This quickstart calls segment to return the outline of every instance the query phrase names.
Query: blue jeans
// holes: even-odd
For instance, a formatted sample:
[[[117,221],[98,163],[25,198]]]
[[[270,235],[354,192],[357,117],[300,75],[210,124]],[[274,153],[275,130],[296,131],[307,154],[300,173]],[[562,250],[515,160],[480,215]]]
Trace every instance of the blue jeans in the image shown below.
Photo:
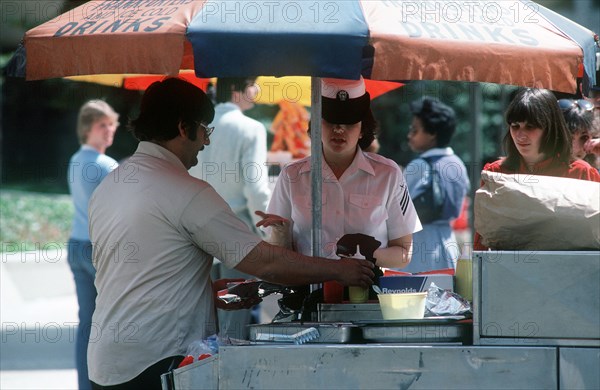
[[[74,239],[70,239],[68,243],[68,262],[74,277],[79,308],[79,323],[76,336],[76,366],[78,374],[78,384],[80,390],[91,389],[91,383],[88,376],[87,357],[87,350],[91,329],[92,319],[92,315],[95,309],[95,301],[97,293],[94,283],[95,275],[96,271],[92,263],[92,245],[90,241],[83,241]]]

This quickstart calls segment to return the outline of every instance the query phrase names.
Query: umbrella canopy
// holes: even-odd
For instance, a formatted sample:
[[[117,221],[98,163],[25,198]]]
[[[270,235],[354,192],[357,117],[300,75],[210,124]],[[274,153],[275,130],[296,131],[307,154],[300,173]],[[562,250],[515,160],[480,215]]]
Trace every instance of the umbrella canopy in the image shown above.
[[[322,2],[254,2],[170,1],[138,0],[134,1],[98,0],[86,3],[27,32],[24,42],[27,57],[26,76],[29,80],[75,75],[117,73],[145,73],[177,75],[180,69],[195,69],[197,77],[264,75],[296,75],[357,79],[359,75],[378,80],[450,80],[487,82],[547,88],[558,91],[575,92],[578,66],[585,66],[584,82],[595,83],[595,36],[591,31],[530,1],[470,2],[422,1],[418,2],[353,0]]]

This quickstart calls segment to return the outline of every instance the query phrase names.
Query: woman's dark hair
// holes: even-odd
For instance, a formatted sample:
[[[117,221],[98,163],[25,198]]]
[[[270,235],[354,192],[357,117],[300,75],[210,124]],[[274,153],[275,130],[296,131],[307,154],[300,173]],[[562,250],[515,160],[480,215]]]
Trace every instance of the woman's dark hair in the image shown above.
[[[231,101],[233,91],[242,92],[249,86],[254,85],[256,78],[247,78],[218,78],[217,82],[216,91],[216,103],[223,103]]]
[[[366,150],[372,143],[377,136],[378,128],[378,123],[375,118],[370,108],[369,109],[365,116],[361,122],[361,133],[362,137],[358,141],[358,145],[362,150]],[[309,126],[307,131],[309,135],[311,130],[309,122]]]
[[[207,124],[213,121],[214,115],[214,108],[212,103],[205,93],[199,88],[183,79],[175,78],[167,78],[150,85],[143,95],[138,118],[130,121],[129,127],[136,138],[141,141],[165,141],[175,138],[179,133],[179,124],[182,123],[189,138],[195,141],[199,122]]]
[[[376,137],[378,129],[378,124],[370,108],[366,114],[361,123],[361,134],[363,136],[359,139],[358,144],[361,150],[366,150],[372,143]]]
[[[565,120],[567,127],[572,135],[578,131],[583,130],[592,131],[593,123],[594,120],[593,111],[585,110],[578,106],[579,105],[574,104],[570,109],[563,111],[563,116]]]
[[[548,157],[553,157],[562,162],[569,163],[571,159],[571,137],[562,114],[557,103],[555,95],[550,90],[526,88],[517,92],[507,109],[505,118],[509,128],[503,139],[504,148],[507,156],[502,165],[514,171],[519,169],[521,156],[516,147],[510,133],[510,123],[525,122],[531,125],[544,130],[539,152],[544,154]]]
[[[410,108],[412,115],[420,119],[426,132],[430,134],[436,135],[436,147],[447,147],[456,129],[456,117],[453,109],[436,99],[425,95],[421,99],[411,102]]]

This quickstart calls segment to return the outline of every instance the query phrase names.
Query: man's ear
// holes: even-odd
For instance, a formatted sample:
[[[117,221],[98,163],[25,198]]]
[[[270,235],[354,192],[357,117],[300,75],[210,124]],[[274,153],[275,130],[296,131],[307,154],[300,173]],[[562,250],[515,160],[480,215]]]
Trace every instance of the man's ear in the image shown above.
[[[179,135],[184,138],[189,138],[188,135],[186,128],[187,125],[181,120],[180,120],[178,124]]]

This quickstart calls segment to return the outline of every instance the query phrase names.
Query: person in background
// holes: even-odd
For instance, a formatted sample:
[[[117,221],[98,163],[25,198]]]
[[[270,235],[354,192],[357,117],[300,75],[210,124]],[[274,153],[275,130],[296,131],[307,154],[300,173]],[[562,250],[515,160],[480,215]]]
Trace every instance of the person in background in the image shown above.
[[[254,78],[220,78],[217,83],[215,117],[210,126],[220,129],[212,136],[210,147],[198,154],[198,164],[189,171],[191,175],[207,182],[221,195],[239,218],[246,223],[249,229],[257,234],[263,233],[254,226],[260,219],[254,214],[258,210],[266,210],[270,196],[268,181],[266,129],[261,123],[247,116],[243,112],[253,107],[257,89]],[[222,336],[226,334],[233,338],[245,339],[249,336],[247,326],[252,320],[252,310],[227,311],[219,310],[219,322]],[[220,278],[241,278],[246,279],[251,276],[218,264],[214,267]]]
[[[346,234],[360,233],[371,236],[383,244],[373,253],[379,267],[404,268],[411,260],[412,234],[422,228],[409,195],[402,172],[396,163],[380,155],[362,151],[372,145],[377,124],[370,108],[370,98],[362,78],[358,80],[322,79],[322,132],[321,139],[323,151],[322,178],[322,253],[329,258],[338,258],[336,253],[337,241]],[[286,165],[283,169],[276,184],[268,209],[268,213],[258,213],[264,218],[257,226],[272,227],[272,241],[304,254],[311,254],[312,209],[311,202],[311,163],[308,157]]]
[[[585,160],[591,164],[594,167],[600,171],[600,137],[595,137],[590,139],[583,145],[583,149],[587,155],[586,156]]]
[[[409,104],[413,116],[408,138],[409,145],[412,150],[421,154],[409,163],[404,171],[409,192],[413,199],[423,193],[428,175],[432,175],[432,169],[437,170],[443,197],[443,204],[439,217],[423,224],[423,230],[413,235],[413,256],[411,262],[403,271],[414,273],[439,269],[455,268],[457,259],[460,255],[460,248],[450,223],[454,219],[460,215],[464,200],[470,187],[470,183],[465,165],[449,145],[456,128],[456,122],[454,110],[436,99],[427,96]]]
[[[562,112],[568,129],[569,129],[572,139],[572,158],[583,160],[588,154],[583,146],[592,138],[594,116],[593,115],[594,106],[590,101],[581,99],[577,100],[569,99],[559,99],[558,104]]]
[[[107,148],[112,145],[115,132],[119,124],[118,120],[119,116],[110,105],[101,100],[90,100],[80,108],[77,125],[77,135],[80,145],[79,150],[70,158],[67,175],[69,188],[74,207],[74,214],[71,233],[68,243],[68,263],[73,274],[74,278],[79,309],[78,315],[79,321],[76,338],[76,362],[79,390],[91,389],[91,384],[88,378],[87,359],[87,353],[88,341],[90,336],[92,315],[95,309],[96,289],[94,285],[95,271],[92,262],[92,243],[90,242],[88,220],[88,205],[91,195],[106,175],[118,166],[118,162],[105,154]]]
[[[596,133],[600,132],[600,85],[595,85],[590,88],[589,97],[586,97],[586,100],[590,102],[594,105],[593,114],[594,118],[594,122],[593,126],[594,128],[594,132]],[[599,71],[596,78],[597,82],[600,82],[600,71]]]
[[[582,146],[587,155],[584,159],[600,171],[600,85],[596,85],[591,88],[589,97],[585,99],[594,105],[592,112],[593,116],[592,125],[590,131],[590,139]],[[597,72],[597,81],[600,76],[600,72]]]
[[[561,177],[600,182],[600,173],[586,162],[582,160],[574,159],[572,152],[572,138],[555,96],[552,92],[544,89],[534,89],[529,88],[518,91],[508,107],[505,116],[508,129],[503,141],[506,157],[485,165],[484,170],[509,174],[523,174]],[[483,250],[487,249],[481,242],[481,237],[476,231],[474,241],[474,250]]]
[[[89,218],[98,293],[93,320],[97,332],[88,349],[89,375],[95,389],[162,389],[160,375],[179,365],[189,345],[216,333],[216,306],[231,308],[215,298],[210,275],[214,257],[220,258],[225,265],[269,282],[285,285],[319,283],[333,279],[345,285],[369,287],[374,279],[373,264],[367,260],[347,259],[336,261],[305,256],[265,243],[239,219],[221,196],[206,182],[191,176],[187,170],[198,163],[198,152],[210,144],[210,136],[214,129],[208,126],[214,116],[214,108],[206,94],[194,85],[178,78],[168,78],[151,84],[142,97],[139,117],[131,122],[133,134],[140,142],[136,151],[127,161],[128,169],[116,168],[98,187],[90,200]],[[136,171],[132,181],[122,179],[133,167]],[[216,291],[223,285],[222,280],[214,283]]]

